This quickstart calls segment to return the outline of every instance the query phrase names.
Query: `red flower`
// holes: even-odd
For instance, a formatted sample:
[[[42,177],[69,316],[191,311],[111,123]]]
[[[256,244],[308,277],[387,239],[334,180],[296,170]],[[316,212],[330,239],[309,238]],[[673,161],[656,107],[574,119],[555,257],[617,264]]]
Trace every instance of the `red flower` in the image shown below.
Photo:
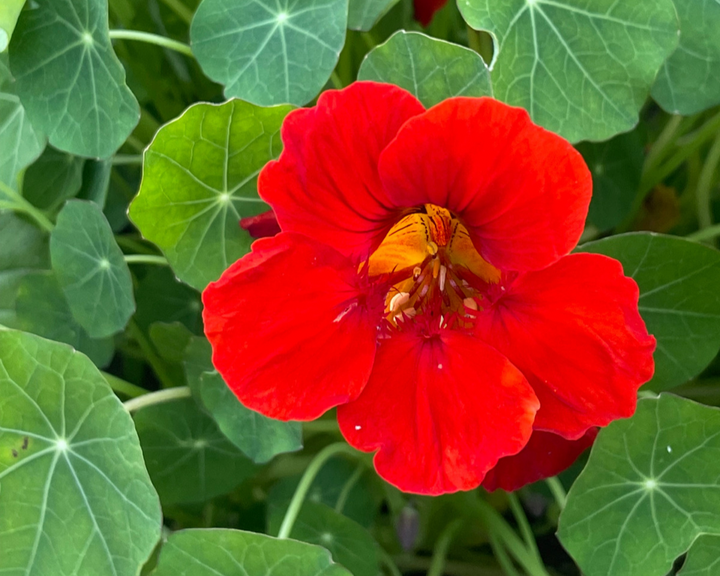
[[[500,459],[520,453],[535,429],[577,440],[588,430],[634,413],[637,388],[652,376],[654,339],[648,335],[637,309],[638,287],[615,260],[596,254],[567,255],[580,238],[590,198],[592,180],[580,155],[563,139],[533,124],[525,111],[488,98],[452,98],[426,111],[411,94],[392,86],[366,82],[322,94],[316,107],[291,112],[281,130],[285,149],[279,160],[266,165],[259,178],[260,195],[274,208],[282,233],[255,242],[252,253],[232,265],[203,295],[206,332],[213,346],[214,364],[244,405],[276,419],[311,420],[337,405],[341,432],[359,450],[374,451],[377,473],[404,491],[432,494],[475,488]]]
[[[414,0],[414,18],[425,27],[429,25],[435,13],[443,7],[447,2],[447,0]]]

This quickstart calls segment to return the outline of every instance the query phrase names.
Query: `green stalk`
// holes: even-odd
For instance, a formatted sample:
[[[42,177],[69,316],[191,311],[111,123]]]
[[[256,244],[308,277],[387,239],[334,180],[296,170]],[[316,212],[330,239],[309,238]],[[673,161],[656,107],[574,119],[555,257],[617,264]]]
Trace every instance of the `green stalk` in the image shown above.
[[[109,30],[109,37],[113,39],[132,40],[145,42],[176,51],[192,58],[194,57],[191,49],[189,45],[158,35],[145,32],[129,30]]]
[[[132,412],[153,405],[190,397],[191,393],[190,387],[185,386],[179,387],[171,388],[149,393],[144,395],[127,401],[123,404],[128,412]]]
[[[502,544],[498,538],[494,533],[490,533],[489,538],[490,544],[496,559],[506,576],[520,576],[519,572],[516,569]]]
[[[0,209],[8,209],[25,213],[29,216],[43,229],[48,232],[52,232],[54,228],[54,224],[47,218],[43,212],[38,209],[17,192],[2,182],[0,182]],[[5,194],[12,202],[2,202],[2,194]]]
[[[402,576],[402,574],[395,563],[392,558],[382,546],[378,546],[380,554],[380,559],[382,563],[388,570],[392,576]]]
[[[709,228],[712,224],[711,194],[714,176],[720,159],[720,133],[718,133],[709,151],[700,174],[696,191],[697,213],[700,228]]]
[[[125,262],[129,264],[147,264],[169,266],[168,262],[166,258],[162,256],[141,254],[132,254],[130,255],[125,255],[124,258]]]
[[[561,510],[565,507],[567,499],[567,494],[564,488],[561,483],[557,477],[548,477],[545,481],[556,502]]]
[[[175,388],[175,383],[168,372],[164,363],[156,354],[150,342],[145,336],[135,320],[131,319],[127,327],[127,331],[130,337],[134,339],[140,347],[146,359],[152,368],[154,372],[162,384],[163,388],[170,389]]]
[[[109,373],[101,371],[102,375],[114,391],[130,398],[134,398],[148,394],[148,391],[143,388],[128,382]]]
[[[693,233],[686,236],[686,239],[695,241],[700,242],[707,240],[713,239],[720,236],[720,224],[716,224],[697,231]]]
[[[315,478],[322,467],[330,458],[339,453],[344,452],[355,456],[355,452],[350,446],[344,442],[339,442],[327,446],[316,455],[304,473],[298,485],[283,519],[278,535],[278,539],[284,539],[289,537],[295,522],[300,511],[306,496]]]
[[[534,535],[520,502],[516,494],[512,492],[507,494],[511,510],[519,527],[527,548],[535,557],[540,562],[540,556],[535,539]]]
[[[459,518],[448,524],[439,537],[433,551],[432,561],[426,576],[442,576],[444,572],[444,567],[448,550],[453,538],[465,519]]]
[[[142,155],[125,155],[117,154],[112,159],[112,164],[116,166],[119,165],[138,165],[143,163]]]
[[[341,514],[351,491],[362,475],[365,469],[361,463],[355,471],[345,483],[339,495],[334,509],[337,513]]]

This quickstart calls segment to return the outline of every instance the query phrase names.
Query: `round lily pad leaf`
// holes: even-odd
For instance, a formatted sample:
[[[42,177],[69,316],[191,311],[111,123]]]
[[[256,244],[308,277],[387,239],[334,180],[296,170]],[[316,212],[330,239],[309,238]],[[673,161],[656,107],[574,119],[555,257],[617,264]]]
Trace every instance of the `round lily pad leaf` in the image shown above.
[[[593,180],[593,192],[587,220],[601,231],[612,229],[625,219],[632,207],[639,188],[644,160],[643,144],[638,133],[634,131],[616,137],[606,142],[594,143],[585,142],[578,145],[577,149],[583,156],[592,174]]]
[[[678,22],[672,0],[648,0],[641,2],[620,2],[613,0],[578,2],[574,0],[458,0],[458,6],[467,23],[475,29],[488,31],[494,38],[496,52],[492,69],[493,88],[497,99],[527,109],[536,123],[574,142],[581,140],[603,140],[632,128],[638,121],[638,113],[646,99],[660,67],[678,45]]]
[[[47,147],[39,159],[28,168],[23,179],[23,196],[37,207],[48,210],[55,210],[66,200],[76,195],[81,190],[84,159],[58,151],[52,147]]]
[[[211,418],[199,409],[193,399],[186,398],[171,402],[153,405],[139,410],[135,415],[135,423],[150,476],[164,505],[204,501],[232,490],[255,471],[255,466],[223,436]]]
[[[321,547],[288,539],[281,540],[261,534],[236,530],[220,529],[175,531],[162,548],[159,562],[154,576],[235,576],[248,574],[254,576],[352,576],[349,572],[332,561],[330,553]]]
[[[720,535],[701,535],[695,540],[690,549],[682,569],[678,572],[678,576],[716,576],[720,575]]]
[[[623,265],[625,274],[635,279],[640,289],[639,309],[649,331],[657,340],[654,377],[646,386],[653,390],[665,390],[683,383],[699,374],[712,360],[720,348],[720,292],[717,288],[720,284],[720,251],[681,238],[649,233],[629,233],[582,245],[578,250],[603,254],[618,259]]]
[[[630,419],[616,421],[599,433],[587,465],[569,492],[567,504],[560,518],[558,537],[587,576],[634,576],[638,575],[663,576],[669,572],[674,560],[688,549],[696,537],[703,533],[720,534],[720,410],[663,393],[659,398],[640,400],[635,416]]]
[[[302,430],[300,422],[287,422],[271,419],[242,405],[212,365],[210,343],[204,338],[194,338],[186,352],[186,373],[189,385],[216,422],[223,434],[246,455],[256,463],[265,463],[279,454],[302,449]]]
[[[50,339],[68,344],[86,355],[99,367],[105,367],[110,361],[114,353],[114,343],[112,338],[92,339],[74,318],[61,288],[53,272],[34,272],[25,275],[19,283],[15,305],[18,328]]]
[[[380,18],[399,1],[397,0],[349,0],[347,27],[352,30],[369,31]]]
[[[318,94],[329,78],[345,42],[348,7],[348,0],[305,0],[301,2],[286,0],[203,0],[193,19],[190,33],[193,52],[205,73],[212,79],[224,85],[226,97],[237,97],[262,106],[286,103],[301,105],[306,104]]]
[[[73,200],[68,202],[58,216],[56,227],[51,234],[50,247],[53,269],[66,297],[71,310],[78,323],[94,338],[107,337],[122,330],[135,310],[131,275],[121,250],[116,243],[111,229],[100,208],[94,202]]]
[[[17,178],[20,172],[37,159],[42,152],[46,142],[45,135],[29,121],[24,107],[15,93],[14,81],[9,72],[0,58],[0,181],[13,189],[17,189]]]
[[[720,4],[715,0],[674,0],[680,21],[680,42],[678,47],[662,67],[652,91],[653,98],[667,111],[684,115],[691,115],[720,103],[720,76],[718,72],[720,64]]]
[[[257,176],[266,163],[279,155],[282,145],[279,132],[283,119],[292,108],[288,106],[262,108],[236,99],[221,105],[199,104],[192,106],[179,118],[160,129],[144,156],[143,177],[139,193],[129,209],[130,218],[144,236],[162,249],[178,277],[195,288],[202,289],[210,282],[216,280],[229,265],[249,251],[252,237],[238,225],[241,218],[256,215],[267,210],[267,206],[257,195]]]
[[[358,80],[371,80],[398,85],[415,95],[426,107],[430,107],[449,97],[458,96],[492,96],[490,74],[483,60],[476,52],[453,43],[435,39],[417,32],[408,32],[401,30],[392,35],[387,42],[375,48],[367,55],[360,68],[358,75]]]
[[[17,81],[17,91],[33,125],[47,134],[51,143],[57,148],[77,155],[91,157],[108,157],[116,151],[132,131],[139,120],[139,104],[125,83],[125,71],[113,51],[109,37],[107,4],[106,0],[35,0],[33,8],[22,12],[10,45],[10,67]]]
[[[132,421],[100,373],[86,357],[67,346],[17,331],[0,330],[0,539],[3,551],[0,555],[0,573],[32,576],[94,576],[105,574],[136,576],[160,537],[162,519],[158,498],[148,476]]]

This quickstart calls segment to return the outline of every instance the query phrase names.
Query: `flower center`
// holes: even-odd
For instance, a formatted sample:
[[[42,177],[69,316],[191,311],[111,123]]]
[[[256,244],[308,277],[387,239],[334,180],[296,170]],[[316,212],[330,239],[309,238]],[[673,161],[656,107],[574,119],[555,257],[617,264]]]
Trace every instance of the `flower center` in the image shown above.
[[[371,277],[387,276],[390,280],[390,287],[385,300],[385,312],[387,320],[394,326],[411,318],[423,318],[432,321],[437,320],[442,327],[468,327],[483,295],[484,288],[500,281],[500,271],[484,260],[476,250],[466,228],[446,209],[427,203],[418,211],[404,217],[392,227],[381,244],[368,260],[368,272]]]

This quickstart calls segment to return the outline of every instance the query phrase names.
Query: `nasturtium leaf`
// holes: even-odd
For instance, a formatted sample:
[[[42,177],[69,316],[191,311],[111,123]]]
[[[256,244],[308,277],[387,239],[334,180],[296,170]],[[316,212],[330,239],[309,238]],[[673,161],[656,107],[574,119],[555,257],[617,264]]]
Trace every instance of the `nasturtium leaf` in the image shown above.
[[[254,465],[223,436],[212,419],[198,408],[193,399],[184,399],[146,407],[135,413],[135,423],[150,476],[164,505],[204,501],[232,490],[255,471]]]
[[[135,576],[152,551],[160,536],[162,520],[158,498],[148,476],[132,421],[100,373],[86,357],[67,346],[17,331],[0,330],[0,541],[2,545],[0,572],[9,575],[44,576],[96,576],[100,575]]]
[[[640,288],[639,309],[649,331],[658,340],[655,355],[655,375],[647,386],[658,391],[676,386],[698,375],[717,354],[720,344],[720,252],[712,248],[680,238],[650,233],[629,233],[582,245],[580,251],[604,254],[617,259],[623,264],[624,273],[634,279]]]
[[[112,169],[112,160],[87,160],[84,164],[82,175],[82,184],[77,196],[80,199],[91,201],[95,203],[102,209],[105,207],[110,181]]]
[[[678,47],[665,63],[661,69],[652,91],[653,98],[667,111],[684,115],[691,115],[720,103],[720,76],[717,72],[720,66],[720,4],[717,0],[674,0],[680,22],[680,42]]]
[[[567,504],[560,518],[558,537],[587,576],[663,576],[668,573],[676,557],[685,552],[698,535],[704,533],[720,534],[720,410],[664,393],[657,398],[641,400],[633,418],[615,421],[599,433],[587,465],[569,492]]]
[[[187,350],[186,373],[189,384],[204,406],[210,413],[224,435],[246,455],[256,463],[263,463],[282,453],[296,451],[302,448],[302,430],[300,422],[285,422],[269,418],[242,405],[212,365],[210,343],[204,338],[195,338]]]
[[[379,550],[377,544],[369,532],[357,523],[322,503],[305,501],[292,529],[290,537],[307,543],[319,545],[329,550],[334,561],[348,569],[355,576],[376,576],[380,573],[379,566]],[[276,533],[283,519],[283,510],[276,508],[271,523],[271,533]]]
[[[347,27],[352,30],[369,31],[380,18],[394,5],[399,1],[397,0],[349,0]]]
[[[163,322],[155,322],[149,326],[148,334],[160,357],[170,362],[180,363],[184,361],[185,355],[185,351],[195,337],[184,324],[176,321],[171,323]]]
[[[60,206],[65,200],[74,196],[79,192],[82,184],[82,179],[84,159],[61,152],[51,147],[47,147],[39,159],[26,170],[23,180],[23,195],[26,199],[39,208],[52,210]]]
[[[18,285],[16,303],[17,327],[40,336],[68,344],[87,355],[98,367],[103,367],[109,363],[114,353],[114,343],[112,338],[92,339],[74,318],[55,275],[51,272],[34,272],[24,276]]]
[[[94,202],[70,200],[58,215],[56,226],[51,234],[50,247],[53,268],[75,318],[92,338],[101,338],[109,336],[122,330],[135,310],[131,275],[122,253],[115,241],[112,231],[100,208]]]
[[[108,32],[107,2],[103,0],[35,0],[33,8],[22,12],[9,48],[11,70],[17,81],[17,91],[33,125],[48,134],[49,140],[56,148],[78,155],[92,157],[107,157],[114,153],[126,139],[139,120],[139,105],[125,83],[125,72],[113,51]]]
[[[39,157],[45,146],[45,135],[29,122],[24,108],[15,92],[14,83],[9,71],[0,58],[0,181],[13,189],[17,189],[17,180],[19,173]]]
[[[194,17],[190,32],[193,52],[204,71],[210,78],[224,85],[226,97],[236,97],[264,106],[285,103],[302,105],[313,99],[320,91],[331,75],[345,41],[348,7],[348,0],[305,0],[301,2],[286,0],[203,0]]]
[[[25,3],[25,0],[4,0],[0,7],[0,52],[2,52],[7,48],[19,15]]]
[[[240,218],[259,214],[269,208],[257,195],[257,176],[266,163],[279,155],[282,143],[278,133],[283,119],[292,108],[288,106],[262,108],[236,99],[221,105],[200,103],[192,106],[179,118],[162,127],[145,153],[142,182],[139,193],[129,209],[130,218],[146,238],[162,249],[178,277],[195,288],[202,289],[210,282],[216,280],[225,269],[249,250],[253,238],[239,226]]]
[[[632,128],[638,122],[638,113],[646,99],[660,67],[678,44],[678,23],[672,0],[649,0],[642,2],[559,0],[458,0],[458,7],[470,27],[490,32],[494,37],[496,53],[492,69],[494,95],[506,103],[526,108],[536,123],[573,141],[586,140],[603,140]]]
[[[179,322],[195,333],[202,333],[201,304],[199,295],[197,291],[178,281],[168,267],[152,266],[145,276],[139,280],[136,291],[137,311],[134,318],[143,330],[149,330],[150,325],[157,321],[168,322]]]
[[[358,80],[371,80],[395,84],[411,92],[428,108],[447,98],[455,96],[492,96],[490,74],[480,55],[470,49],[442,40],[435,39],[417,32],[407,32],[402,30],[397,32],[385,43],[375,48],[367,55],[360,68],[358,75]]]
[[[287,539],[282,540],[261,534],[236,530],[220,529],[193,529],[172,533],[162,549],[155,576],[352,576],[347,570],[333,563],[329,552],[321,547]]]
[[[623,221],[631,209],[639,188],[644,159],[642,142],[637,132],[633,131],[616,137],[606,142],[596,143],[583,142],[577,147],[583,156],[592,174],[593,180],[593,192],[587,220],[601,231],[612,229]]]
[[[720,576],[720,535],[709,535],[701,535],[695,540],[690,548],[686,559],[681,570],[678,572],[678,576]]]
[[[19,286],[22,279],[33,270],[49,266],[49,255],[47,237],[42,231],[18,215],[8,212],[0,213],[0,271],[0,325],[12,328],[17,327],[17,320],[15,306]]]

